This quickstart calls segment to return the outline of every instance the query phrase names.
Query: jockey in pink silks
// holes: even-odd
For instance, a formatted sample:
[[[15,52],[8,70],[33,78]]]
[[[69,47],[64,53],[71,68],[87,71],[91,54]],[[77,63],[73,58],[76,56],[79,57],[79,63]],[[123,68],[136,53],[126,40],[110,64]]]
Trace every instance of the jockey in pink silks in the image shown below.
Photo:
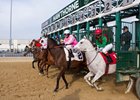
[[[66,48],[71,49],[72,48],[78,43],[76,39],[73,35],[71,35],[69,30],[65,30],[64,33],[65,37],[64,40],[64,44],[67,45]]]
[[[73,57],[74,57],[72,53],[72,50],[74,46],[78,43],[75,37],[73,36],[75,35],[70,34],[70,31],[69,30],[65,30],[64,32],[65,38],[64,39],[64,43],[66,46],[66,47],[68,50],[72,58]]]

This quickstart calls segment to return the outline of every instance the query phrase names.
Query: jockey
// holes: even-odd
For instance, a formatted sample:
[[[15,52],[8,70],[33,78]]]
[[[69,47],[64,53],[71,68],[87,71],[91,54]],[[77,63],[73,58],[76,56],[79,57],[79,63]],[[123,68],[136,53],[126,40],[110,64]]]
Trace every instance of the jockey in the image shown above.
[[[113,44],[112,43],[106,44],[108,43],[107,38],[106,36],[102,35],[102,30],[100,29],[96,29],[95,32],[96,40],[96,44],[99,49],[99,51],[102,51],[105,56],[106,56],[109,63],[112,61],[110,57],[109,56],[108,54],[107,56],[108,51],[112,49],[113,48]]]
[[[65,30],[64,33],[65,37],[64,40],[64,44],[67,45],[71,48],[73,47],[78,43],[76,39],[73,35],[70,35],[70,31],[69,30]],[[69,45],[70,45],[71,46],[69,46]]]
[[[44,34],[40,40],[41,48],[42,49],[47,49],[47,36]]]
[[[72,50],[71,49],[78,43],[76,39],[73,35],[71,35],[69,30],[65,30],[64,33],[65,36],[64,41],[63,41],[66,46],[66,47],[69,51],[71,55],[72,57],[73,55],[72,54]]]
[[[40,36],[40,38],[35,41],[37,41],[36,46],[37,47],[41,48],[40,47],[42,46],[40,42],[41,38]]]
[[[48,43],[47,39],[48,41],[47,34],[43,34],[40,41],[41,47],[41,51],[43,55],[44,59],[44,60],[48,61],[48,58],[45,56],[48,55],[47,46],[47,41]]]

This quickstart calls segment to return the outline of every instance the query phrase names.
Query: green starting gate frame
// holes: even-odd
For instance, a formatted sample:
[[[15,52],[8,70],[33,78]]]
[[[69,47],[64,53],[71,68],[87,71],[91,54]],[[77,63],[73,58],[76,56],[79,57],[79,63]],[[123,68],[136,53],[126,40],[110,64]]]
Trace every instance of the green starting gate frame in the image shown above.
[[[107,23],[108,22],[115,21],[115,50],[117,54],[117,61],[116,80],[117,82],[128,81],[131,77],[140,78],[140,5],[140,0],[76,0],[61,10],[53,16],[44,22],[42,24],[42,33],[46,33],[51,37],[55,37],[56,34],[60,36],[60,38],[64,38],[63,31],[66,29],[70,29],[71,32],[75,32],[76,38],[77,36],[78,41],[85,35],[89,38],[91,38],[91,32],[94,30],[91,30],[90,31],[91,25],[95,31],[97,26],[101,28],[102,28],[103,24]],[[135,43],[139,50],[127,51],[121,51],[120,48],[121,47],[120,42],[120,37],[122,30],[122,23],[121,19],[124,18],[130,17],[132,16],[136,16],[139,20],[139,21],[135,22],[135,38]],[[138,92],[139,96],[140,98],[139,90]],[[139,85],[136,86],[139,87]],[[85,31],[80,31],[83,30]]]
[[[116,81],[119,82],[125,81],[129,81],[130,77],[134,77],[136,78],[140,77],[140,51],[120,51],[118,52],[117,53],[117,64],[116,77]]]
[[[78,41],[83,37],[81,36],[85,35],[89,38],[91,37],[90,33],[93,32],[90,30],[91,26],[95,29],[97,25],[102,28],[103,24],[107,22],[115,21],[116,22],[115,27],[115,50],[117,54],[118,58],[117,63],[117,70],[116,74],[117,78],[117,82],[128,80],[129,76],[140,77],[140,71],[139,73],[140,67],[140,63],[139,65],[140,59],[140,51],[132,51],[124,52],[120,51],[120,37],[122,30],[122,26],[121,19],[133,16],[137,16],[138,19],[140,19],[140,0],[92,0],[76,0],[70,4],[57,13],[49,19],[42,23],[42,31],[46,31],[49,36],[54,37],[56,33],[60,35],[63,39],[63,31],[66,29],[70,29],[71,32],[75,32],[76,37],[77,36]],[[139,50],[140,48],[140,21],[136,22],[136,34],[137,32],[136,40]],[[84,29],[85,32],[81,32],[81,29]]]

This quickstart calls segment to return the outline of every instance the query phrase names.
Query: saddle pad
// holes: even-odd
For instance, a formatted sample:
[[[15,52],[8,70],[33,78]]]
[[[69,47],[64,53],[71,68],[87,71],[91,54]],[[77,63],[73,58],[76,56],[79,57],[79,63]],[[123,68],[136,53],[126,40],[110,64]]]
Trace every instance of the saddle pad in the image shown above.
[[[83,61],[83,56],[82,52],[76,49],[72,49],[72,52],[74,56],[75,57],[71,57],[71,61],[75,60],[78,61]],[[64,50],[66,57],[66,61],[69,61],[69,53],[67,49],[68,48],[64,48]]]
[[[117,60],[117,57],[115,52],[114,52],[107,54],[111,57],[112,61],[110,64],[116,64]],[[102,56],[106,64],[107,64],[107,59],[105,55],[101,52],[100,53]]]

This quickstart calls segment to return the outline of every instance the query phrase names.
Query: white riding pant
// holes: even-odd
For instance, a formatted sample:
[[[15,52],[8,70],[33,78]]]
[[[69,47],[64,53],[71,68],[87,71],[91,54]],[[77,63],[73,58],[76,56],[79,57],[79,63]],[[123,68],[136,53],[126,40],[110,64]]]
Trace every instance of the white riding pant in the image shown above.
[[[102,49],[102,52],[106,54],[107,52],[113,48],[113,44],[111,43],[107,45]]]
[[[73,48],[73,46],[71,45],[67,45],[66,47],[68,50]]]

